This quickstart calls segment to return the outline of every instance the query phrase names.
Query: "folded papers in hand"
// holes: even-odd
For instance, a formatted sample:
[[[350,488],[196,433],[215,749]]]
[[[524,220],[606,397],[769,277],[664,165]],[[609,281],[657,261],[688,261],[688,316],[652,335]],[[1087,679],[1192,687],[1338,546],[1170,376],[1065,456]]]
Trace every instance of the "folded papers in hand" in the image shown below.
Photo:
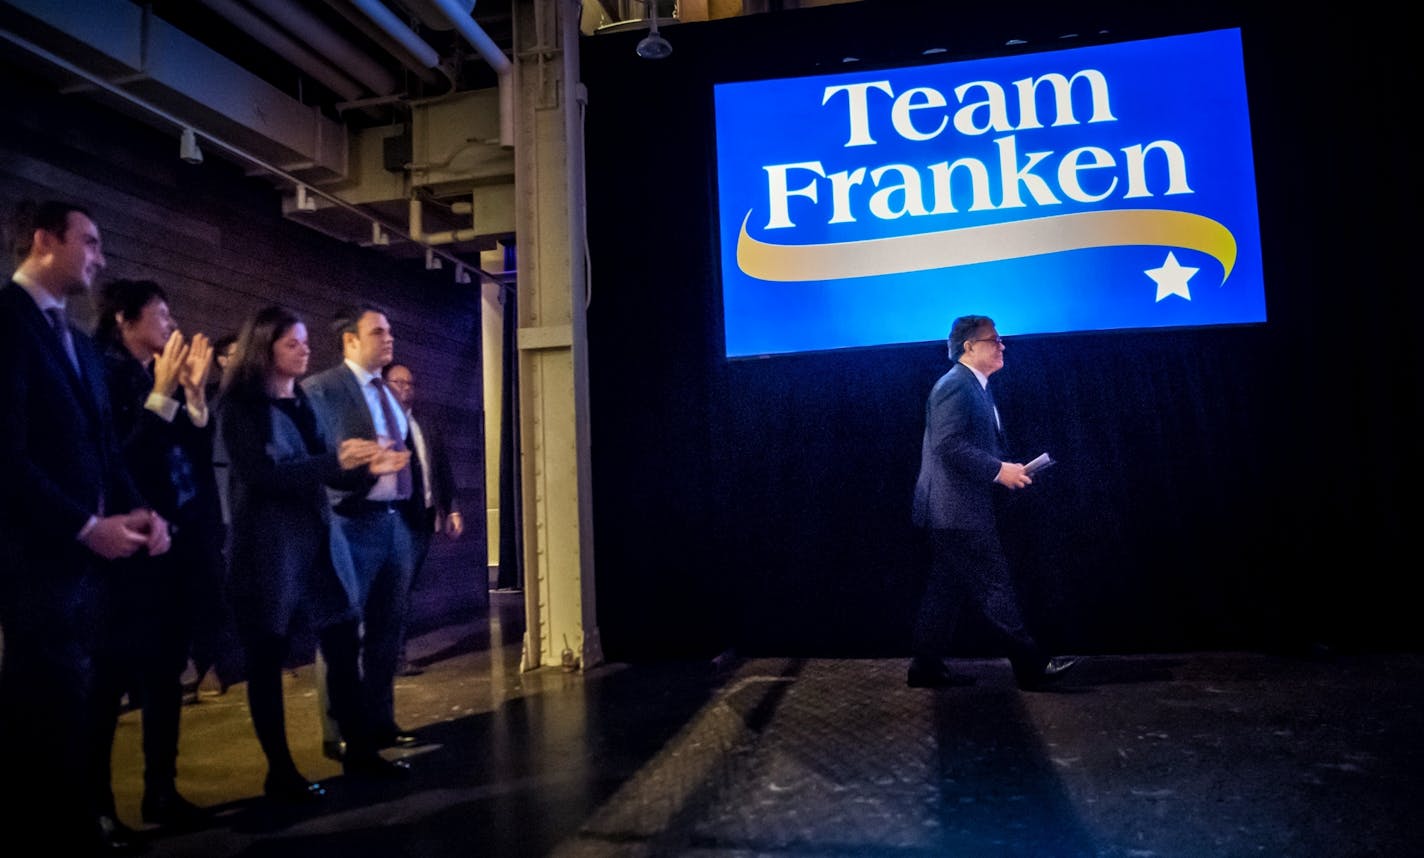
[[[1034,459],[1024,465],[1025,474],[1032,475],[1055,464],[1055,460],[1050,457],[1048,453],[1044,452]]]

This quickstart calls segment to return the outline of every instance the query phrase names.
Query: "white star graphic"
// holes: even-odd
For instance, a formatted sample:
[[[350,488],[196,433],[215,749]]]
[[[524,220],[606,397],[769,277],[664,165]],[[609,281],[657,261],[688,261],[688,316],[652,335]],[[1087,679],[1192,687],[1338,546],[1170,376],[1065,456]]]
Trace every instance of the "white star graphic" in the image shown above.
[[[1145,274],[1157,283],[1156,301],[1159,302],[1169,295],[1178,295],[1189,301],[1191,297],[1187,283],[1197,272],[1198,268],[1180,266],[1173,253],[1169,251],[1163,266],[1158,268],[1145,270]]]

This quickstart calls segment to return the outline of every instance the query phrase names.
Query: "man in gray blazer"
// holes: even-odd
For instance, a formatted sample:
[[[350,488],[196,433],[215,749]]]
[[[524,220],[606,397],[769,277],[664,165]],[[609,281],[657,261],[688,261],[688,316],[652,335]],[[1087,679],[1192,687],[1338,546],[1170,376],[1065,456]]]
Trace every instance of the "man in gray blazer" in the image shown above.
[[[411,465],[398,474],[383,475],[371,488],[358,491],[328,490],[337,525],[348,542],[356,573],[363,628],[361,647],[363,693],[377,747],[412,745],[416,740],[397,725],[394,704],[394,681],[402,649],[404,620],[414,561],[412,535],[400,511],[415,487],[423,482],[414,456]],[[382,377],[382,369],[392,361],[394,341],[389,320],[381,308],[366,303],[338,312],[333,328],[340,339],[343,361],[301,383],[334,444],[349,438],[378,440],[400,450],[410,449],[409,425],[399,404]],[[323,750],[330,756],[340,755],[340,738],[324,712],[325,730]],[[326,695],[319,695],[324,710]]]
[[[949,355],[955,365],[936,382],[928,398],[920,470],[914,494],[913,522],[929,531],[932,559],[915,623],[912,658],[907,677],[910,687],[942,687],[971,684],[972,679],[951,673],[942,660],[962,611],[967,607],[979,611],[1006,645],[1017,682],[1024,690],[1036,690],[1054,681],[1077,661],[1070,658],[1048,658],[1025,626],[1011,580],[1009,564],[997,531],[996,493],[1028,487],[1033,480],[1022,464],[1006,461],[1004,431],[988,388],[989,376],[1003,367],[1005,346],[991,318],[969,314],[953,320],[948,340]]]

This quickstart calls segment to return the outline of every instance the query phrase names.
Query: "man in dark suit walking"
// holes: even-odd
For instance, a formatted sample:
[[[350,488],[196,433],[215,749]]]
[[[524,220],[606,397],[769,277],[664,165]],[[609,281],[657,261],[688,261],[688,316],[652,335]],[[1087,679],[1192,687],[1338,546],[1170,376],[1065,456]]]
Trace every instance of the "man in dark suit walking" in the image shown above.
[[[394,682],[400,655],[408,594],[414,566],[414,547],[410,530],[400,510],[423,480],[414,457],[400,473],[382,475],[370,489],[356,492],[328,490],[337,524],[349,544],[359,590],[357,603],[362,612],[361,662],[364,700],[376,746],[384,748],[414,744],[415,738],[400,728],[395,719]],[[340,339],[343,361],[301,383],[334,443],[353,438],[375,440],[401,451],[410,449],[409,423],[380,372],[393,358],[394,341],[387,315],[375,305],[361,305],[339,313],[333,326]],[[339,738],[329,734],[324,737],[324,751],[330,756],[339,755]],[[326,707],[325,695],[319,695],[323,711]]]
[[[444,440],[443,428],[438,420],[423,417],[418,421],[413,412],[416,399],[416,384],[412,371],[404,365],[393,363],[386,367],[384,374],[386,381],[403,408],[410,430],[413,458],[417,460],[424,478],[423,485],[417,485],[410,499],[403,507],[403,514],[411,530],[414,547],[413,587],[424,566],[434,533],[443,533],[451,538],[459,538],[463,532],[463,517],[456,505],[453,473]],[[404,643],[404,630],[399,674],[406,676],[420,675],[422,669],[410,661]]]
[[[66,321],[67,299],[85,295],[105,263],[98,226],[82,207],[50,201],[35,207],[16,232],[18,268],[0,294],[0,456],[13,471],[0,484],[0,620],[6,640],[0,679],[0,768],[12,790],[0,807],[0,837],[33,831],[56,855],[121,847],[128,832],[112,817],[102,818],[89,788],[94,750],[104,730],[95,687],[111,667],[103,642],[108,631],[115,570],[109,561],[145,552],[156,556],[169,549],[168,523],[144,505],[126,469],[114,431],[103,363],[91,339]]]
[[[1025,626],[1011,580],[1009,564],[1000,540],[995,505],[1000,491],[1024,489],[1033,482],[1024,465],[1006,461],[1005,435],[988,387],[989,377],[1004,366],[1005,345],[990,317],[971,315],[954,319],[948,339],[949,356],[955,365],[936,382],[928,398],[920,470],[914,494],[913,522],[929,531],[932,559],[914,626],[913,655],[906,678],[911,687],[942,687],[971,684],[972,679],[951,673],[942,662],[959,618],[966,606],[978,611],[1006,645],[1017,682],[1024,690],[1036,690],[1054,681],[1077,661],[1070,658],[1048,658]]]

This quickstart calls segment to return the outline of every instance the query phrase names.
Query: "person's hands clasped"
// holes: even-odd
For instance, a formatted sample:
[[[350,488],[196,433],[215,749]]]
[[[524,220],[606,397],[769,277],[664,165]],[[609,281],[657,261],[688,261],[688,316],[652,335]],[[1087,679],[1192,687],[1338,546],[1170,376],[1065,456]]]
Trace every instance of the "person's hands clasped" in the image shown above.
[[[123,514],[100,518],[84,537],[83,544],[101,557],[112,560],[129,557],[146,548],[152,557],[166,552],[171,546],[170,532],[166,521],[150,509],[137,509]]]
[[[369,463],[370,472],[377,476],[396,473],[408,466],[411,455],[410,451],[398,451],[384,447]]]
[[[128,514],[136,529],[147,534],[146,546],[150,556],[158,556],[168,551],[171,546],[171,532],[168,522],[155,511],[148,509],[137,509]]]
[[[163,349],[155,358],[153,365],[154,386],[152,392],[171,399],[181,383],[181,379],[189,353],[189,346],[184,342],[181,332],[175,329],[170,335]]]
[[[355,438],[348,438],[341,442],[338,449],[338,459],[343,470],[348,470],[370,464],[371,462],[382,449],[381,445],[375,440]]]

